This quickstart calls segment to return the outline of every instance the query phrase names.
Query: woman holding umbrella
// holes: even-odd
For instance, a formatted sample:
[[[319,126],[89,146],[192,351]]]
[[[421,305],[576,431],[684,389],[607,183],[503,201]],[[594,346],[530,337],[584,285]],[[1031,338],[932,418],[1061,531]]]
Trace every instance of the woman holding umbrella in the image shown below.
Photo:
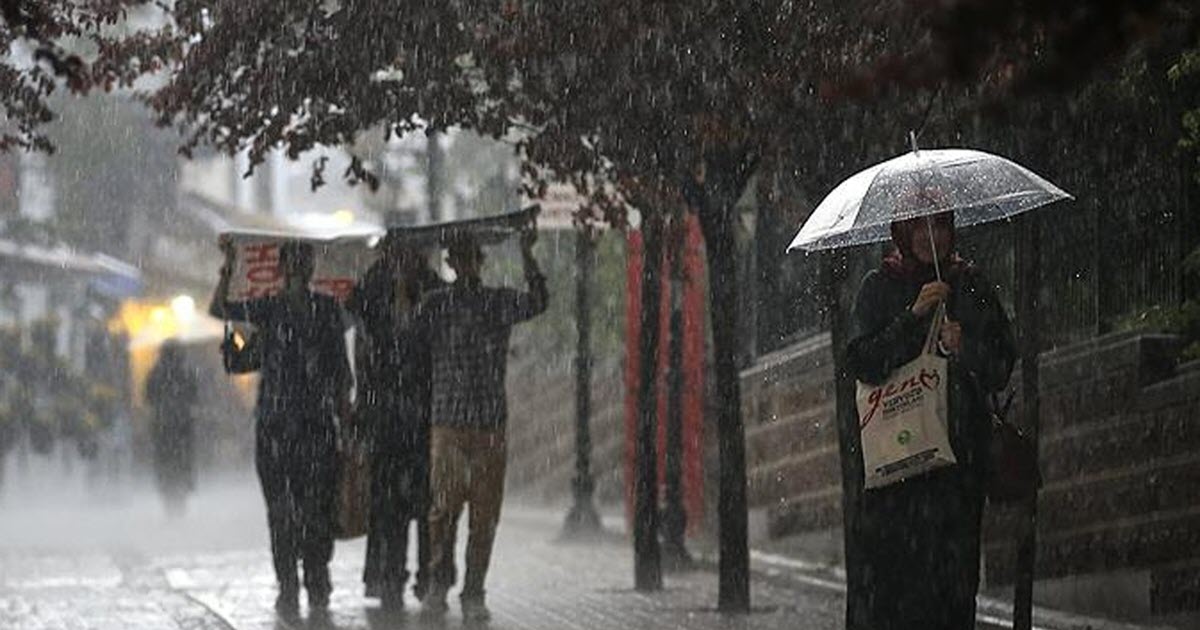
[[[858,494],[856,526],[851,528],[849,546],[857,550],[859,570],[851,572],[847,627],[853,630],[924,629],[967,630],[975,627],[975,601],[979,580],[980,535],[991,430],[986,395],[1005,388],[1016,354],[1010,323],[992,287],[971,264],[959,258],[955,248],[954,213],[904,219],[891,223],[892,248],[879,267],[865,276],[856,301],[846,363],[850,376],[861,382],[878,386],[895,370],[919,356],[934,318],[945,316],[938,335],[939,352],[949,358],[948,433],[957,464]],[[845,458],[859,457],[854,453],[842,453]]]
[[[839,432],[844,484],[848,630],[974,629],[975,595],[978,587],[981,516],[987,482],[994,499],[1025,501],[1031,520],[1036,506],[1036,441],[1023,439],[1007,422],[994,426],[987,398],[1005,387],[1016,353],[1010,324],[992,287],[976,269],[956,255],[955,228],[1006,220],[1072,196],[1016,162],[986,152],[967,149],[918,150],[915,134],[910,134],[913,151],[874,165],[846,179],[825,197],[801,228],[788,250],[820,251],[891,240],[893,247],[878,269],[867,274],[858,293],[843,365],[839,368]],[[928,449],[894,463],[924,465],[930,451],[944,466],[888,485],[879,478],[903,470],[874,458],[868,485],[863,436],[867,434],[849,380],[857,380],[860,390],[906,400],[905,385],[889,379],[919,364],[948,365],[944,384],[936,372],[917,374],[923,391],[927,375],[938,394],[932,398],[939,424],[954,458],[943,458]],[[916,433],[901,429],[893,442],[869,441],[873,451],[910,452]],[[1029,625],[1028,581],[1019,587],[1013,622]],[[1036,346],[1025,347],[1022,364],[1034,363]],[[911,412],[902,401],[891,408],[892,415]],[[1026,396],[1036,396],[1036,382],[1025,385]],[[1033,545],[1031,528],[1020,545]],[[935,318],[941,326],[936,338],[931,335]],[[1017,569],[1031,580],[1032,566]],[[879,436],[877,422],[870,433]]]

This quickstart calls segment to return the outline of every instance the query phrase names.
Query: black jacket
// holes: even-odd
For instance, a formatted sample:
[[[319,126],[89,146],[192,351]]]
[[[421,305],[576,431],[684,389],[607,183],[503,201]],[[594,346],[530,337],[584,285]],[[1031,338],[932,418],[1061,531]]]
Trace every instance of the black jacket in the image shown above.
[[[855,510],[847,532],[848,630],[906,630],[910,628],[966,630],[974,627],[974,598],[978,589],[980,531],[990,431],[988,410],[980,392],[999,391],[1006,386],[1016,353],[1009,320],[992,286],[977,272],[967,267],[950,283],[954,292],[946,305],[949,318],[962,324],[963,338],[960,354],[950,359],[949,432],[958,464],[887,487],[864,491],[856,400],[839,400],[840,422],[852,423],[854,440],[843,448],[844,464],[857,471],[849,509]],[[918,356],[933,317],[916,318],[909,310],[921,287],[873,270],[864,279],[855,305],[852,335],[844,357],[850,377],[868,383],[881,383],[894,370]]]
[[[364,343],[363,361],[359,368],[358,409],[377,442],[382,445],[428,432],[431,380],[430,340],[399,325],[393,306],[396,288],[396,282],[384,264],[380,262],[371,267],[357,285],[347,302],[347,309],[361,324],[360,331]],[[409,297],[412,304],[419,302],[421,295],[445,284],[429,270]]]

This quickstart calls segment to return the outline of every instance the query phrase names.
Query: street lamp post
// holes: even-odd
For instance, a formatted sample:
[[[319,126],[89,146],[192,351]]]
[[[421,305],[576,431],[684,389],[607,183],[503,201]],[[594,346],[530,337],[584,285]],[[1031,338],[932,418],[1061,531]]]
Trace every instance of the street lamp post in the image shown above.
[[[576,474],[572,482],[574,503],[567,515],[564,526],[564,537],[583,537],[592,536],[602,531],[601,522],[593,503],[594,481],[590,464],[592,446],[590,432],[592,354],[590,341],[591,327],[591,289],[595,260],[595,234],[585,226],[579,228],[576,234],[576,254],[578,273],[576,277],[576,304],[577,350],[575,361],[576,393],[576,424],[575,428]]]
[[[441,203],[444,192],[445,177],[445,158],[441,143],[440,133],[436,132],[427,133],[426,148],[427,171],[426,175],[427,181],[427,204],[428,218],[431,223],[437,223],[443,220]]]

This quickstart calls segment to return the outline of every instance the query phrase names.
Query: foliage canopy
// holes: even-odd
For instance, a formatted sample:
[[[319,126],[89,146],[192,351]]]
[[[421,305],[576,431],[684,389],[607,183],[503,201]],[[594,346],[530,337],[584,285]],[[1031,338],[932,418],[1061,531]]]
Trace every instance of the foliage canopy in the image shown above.
[[[277,146],[294,157],[317,145],[346,145],[363,131],[384,129],[389,133],[462,125],[489,136],[510,138],[523,153],[534,184],[550,175],[570,179],[603,200],[615,187],[628,195],[672,187],[707,170],[708,183],[739,190],[762,152],[812,125],[826,104],[820,97],[847,98],[959,82],[1007,92],[1068,85],[1170,22],[1195,24],[1196,14],[1187,3],[1166,0],[1078,3],[984,0],[945,2],[774,0],[662,3],[628,0],[586,4],[561,0],[419,0],[402,5],[359,0],[295,3],[264,0],[180,0],[168,5],[132,0],[51,0],[4,2],[0,44],[8,54],[0,64],[0,103],[7,116],[0,147],[52,148],[40,128],[54,116],[46,96],[62,84],[74,91],[134,85],[144,75],[170,69],[151,85],[141,84],[161,123],[186,127],[185,153],[204,142],[229,152],[250,149],[252,165]],[[621,222],[621,205],[600,203],[610,221]],[[353,179],[374,179],[357,160],[347,174]],[[313,183],[321,182],[323,163],[317,163]]]

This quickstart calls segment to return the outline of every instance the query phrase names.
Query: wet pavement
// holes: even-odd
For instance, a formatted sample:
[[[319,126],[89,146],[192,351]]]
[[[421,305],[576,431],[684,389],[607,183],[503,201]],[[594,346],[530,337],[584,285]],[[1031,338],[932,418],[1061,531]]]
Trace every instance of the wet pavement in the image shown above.
[[[557,530],[541,519],[518,516],[510,516],[502,525],[489,584],[488,602],[494,617],[487,627],[502,629],[582,630],[632,628],[840,628],[841,601],[821,592],[802,593],[763,584],[756,591],[758,610],[751,616],[728,618],[711,609],[716,599],[715,576],[705,571],[670,577],[663,592],[645,595],[631,590],[632,565],[628,546],[620,543],[570,544],[556,542]],[[171,587],[203,603],[237,629],[264,629],[277,627],[269,608],[275,593],[264,552],[248,552],[198,557],[164,558],[159,565]],[[334,574],[336,588],[331,605],[331,625],[338,628],[453,627],[464,625],[452,594],[450,614],[440,622],[424,617],[415,601],[404,615],[388,618],[370,601],[360,597],[361,543],[339,545]]]
[[[261,630],[311,626],[307,623],[283,624],[271,612],[275,589],[266,550],[176,554],[150,558],[91,553],[69,555],[47,552],[5,552],[0,577],[0,627],[26,630],[209,629]],[[705,570],[668,577],[664,591],[646,595],[631,590],[632,568],[628,546],[619,543],[573,544],[555,542],[556,531],[541,519],[508,518],[502,525],[488,592],[493,618],[488,627],[499,629],[738,628],[840,628],[840,599],[818,590],[801,592],[761,583],[755,590],[756,611],[748,616],[725,617],[710,608],[716,600],[715,576]],[[339,543],[334,564],[335,588],[328,627],[347,629],[452,627],[464,625],[452,595],[450,613],[440,622],[425,618],[415,600],[404,615],[388,617],[361,594],[362,541]]]
[[[450,613],[441,621],[426,618],[412,599],[405,614],[388,616],[361,595],[362,539],[338,543],[333,566],[334,591],[329,623],[282,623],[273,615],[274,581],[266,548],[265,522],[253,486],[199,498],[184,522],[169,522],[146,506],[124,505],[86,518],[58,517],[51,511],[26,510],[0,522],[0,628],[27,630],[175,630],[282,630],[305,627],[329,627],[341,629],[462,627],[464,623],[452,591]],[[717,581],[713,572],[702,570],[667,577],[664,591],[648,594],[632,591],[632,558],[629,544],[619,537],[588,544],[559,542],[558,514],[511,507],[502,521],[488,584],[488,602],[493,615],[489,629],[574,630],[687,628],[708,629],[841,628],[842,596],[831,589],[757,580],[754,589],[755,611],[749,615],[725,616],[715,611]]]
[[[189,599],[185,594],[170,589],[162,575],[142,561],[121,563],[115,557],[99,554],[65,555],[44,552],[10,553],[0,556],[0,628],[19,630],[160,629],[216,630],[226,628],[198,603]]]
[[[344,630],[464,627],[453,592],[450,613],[441,621],[425,618],[412,598],[404,615],[383,615],[376,601],[362,597],[363,539],[338,542],[332,567],[334,589],[329,623],[282,623],[273,614],[275,589],[267,545],[266,519],[256,482],[241,476],[208,483],[192,498],[186,517],[168,520],[151,487],[107,491],[84,476],[71,493],[16,483],[0,491],[0,630],[294,630],[317,627]],[[560,542],[562,511],[508,504],[502,520],[488,586],[492,620],[486,626],[498,630],[616,630],[621,629],[772,630],[777,629],[830,630],[842,628],[845,582],[836,567],[811,563],[794,556],[754,551],[753,612],[747,616],[716,613],[717,583],[710,556],[696,571],[666,576],[666,589],[649,595],[633,591],[632,547],[621,534],[622,519],[607,519],[608,537],[588,544]],[[1134,630],[1134,626],[1037,609],[1034,627],[1057,630]],[[1010,628],[1011,608],[1003,601],[980,598],[979,629]]]

